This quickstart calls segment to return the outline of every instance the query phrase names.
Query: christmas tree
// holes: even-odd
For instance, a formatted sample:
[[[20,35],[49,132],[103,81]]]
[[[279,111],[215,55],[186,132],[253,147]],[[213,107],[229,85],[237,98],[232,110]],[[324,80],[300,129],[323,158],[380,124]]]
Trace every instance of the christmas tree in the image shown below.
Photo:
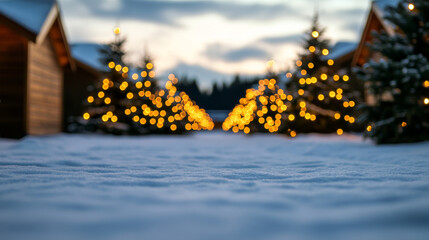
[[[347,75],[340,75],[335,73],[333,68],[334,60],[328,58],[329,54],[329,41],[324,36],[325,29],[321,28],[318,22],[318,16],[316,13],[311,29],[306,34],[303,45],[304,51],[296,62],[296,68],[294,72],[286,74],[289,80],[286,86],[287,92],[293,96],[292,104],[289,111],[297,118],[287,126],[297,132],[321,132],[323,133],[336,132],[340,135],[355,123],[354,109],[357,103],[357,99],[359,92],[351,89],[348,83],[351,78]]]
[[[135,105],[130,108],[125,110],[125,114],[129,116],[134,122],[141,125],[145,131],[141,133],[182,133],[186,131],[197,130],[212,130],[214,126],[214,123],[207,113],[193,102],[185,92],[178,92],[176,86],[178,79],[172,74],[170,74],[163,90],[158,88],[150,89],[149,80],[144,81],[144,84],[139,93],[140,100],[134,101]]]
[[[223,130],[227,131],[231,130],[236,133],[242,131],[246,134],[257,132],[269,132],[271,133],[281,131],[285,126],[285,122],[289,119],[294,119],[294,115],[288,115],[286,111],[289,107],[284,103],[288,98],[290,101],[292,96],[288,96],[285,94],[283,89],[280,89],[277,83],[279,77],[271,70],[274,62],[270,60],[267,64],[269,70],[266,79],[260,80],[257,89],[253,88],[246,91],[246,96],[240,99],[239,103],[232,111],[222,125]],[[296,136],[295,132],[291,131],[290,130],[291,136]]]
[[[378,61],[371,61],[359,70],[359,75],[368,85],[369,94],[373,95],[375,102],[365,107],[365,113],[361,119],[368,124],[366,135],[372,138],[378,143],[396,143],[429,140],[429,13],[429,2],[425,0],[414,0],[412,1],[401,1],[395,6],[387,6],[385,20],[394,27],[396,33],[392,35],[383,32],[375,35],[375,41],[372,46],[372,50],[381,53],[383,57]]]
[[[128,80],[128,73],[129,69],[125,65],[123,60],[125,53],[124,49],[125,39],[120,37],[120,29],[115,27],[114,31],[115,37],[114,41],[100,49],[101,58],[101,62],[108,67],[104,74],[105,78],[97,82],[92,86],[90,88],[90,94],[87,99],[86,105],[87,107],[83,117],[87,121],[86,124],[87,129],[92,130],[103,130],[101,131],[117,134],[121,134],[126,132],[129,130],[128,119],[124,112],[127,103],[126,100],[126,90],[129,86]]]

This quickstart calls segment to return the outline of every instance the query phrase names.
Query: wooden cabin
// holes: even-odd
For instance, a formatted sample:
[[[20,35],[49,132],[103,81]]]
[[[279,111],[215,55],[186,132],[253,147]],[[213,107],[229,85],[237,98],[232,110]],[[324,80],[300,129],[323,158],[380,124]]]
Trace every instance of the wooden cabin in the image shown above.
[[[389,6],[396,6],[400,0],[376,0],[372,2],[370,11],[357,49],[353,57],[352,66],[355,67],[362,67],[363,65],[371,60],[378,61],[383,57],[380,53],[371,51],[370,47],[368,45],[372,43],[374,39],[372,32],[385,32],[390,35],[395,35],[395,29],[388,21],[384,19],[386,12],[386,8]],[[375,100],[373,96],[366,91],[365,100],[367,104],[371,105],[375,104]],[[387,99],[392,97],[391,95],[386,95],[382,98]]]
[[[19,138],[28,134],[33,135],[54,134],[62,131],[63,111],[63,78],[65,69],[74,69],[75,65],[71,57],[66,37],[63,28],[58,6],[55,0],[15,0],[11,1],[0,1],[0,137]]]

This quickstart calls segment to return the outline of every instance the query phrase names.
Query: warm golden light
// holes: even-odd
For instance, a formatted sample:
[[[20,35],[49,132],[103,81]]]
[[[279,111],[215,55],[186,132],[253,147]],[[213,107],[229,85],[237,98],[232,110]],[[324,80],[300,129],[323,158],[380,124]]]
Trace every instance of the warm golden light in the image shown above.
[[[424,81],[423,85],[425,88],[429,88],[429,81],[427,80],[425,81]]]
[[[152,78],[154,78],[156,75],[155,71],[150,71],[149,73],[149,77]]]
[[[335,119],[337,120],[341,118],[341,114],[337,113],[335,113],[334,116]]]
[[[111,100],[108,96],[107,99],[106,97],[104,101],[105,103],[106,104],[110,104],[111,102]]]
[[[147,87],[147,88],[151,86],[151,82],[147,80],[146,82],[145,80],[144,86]]]
[[[327,64],[331,66],[334,65],[334,61],[331,59],[329,59],[327,63],[329,63]]]
[[[302,66],[302,61],[298,60],[296,63],[297,66],[300,67]]]
[[[328,77],[327,74],[321,74],[321,79],[323,80],[327,80]]]
[[[275,65],[275,61],[273,60],[269,60],[269,62],[268,60],[266,64],[267,68],[271,68]]]
[[[366,129],[369,133],[370,132],[372,131],[372,126],[370,125],[368,125]]]
[[[90,103],[94,102],[94,97],[90,96],[87,98],[88,103]]]
[[[344,74],[343,79],[345,82],[349,81],[349,76],[345,75]]]
[[[343,135],[343,133],[344,133],[342,129],[338,129],[337,132],[338,135]]]
[[[319,94],[318,97],[319,101],[323,101],[325,97],[324,96],[323,94]]]
[[[312,53],[316,51],[316,48],[314,46],[310,46],[309,49],[310,52]]]
[[[298,94],[302,96],[303,94],[304,96],[304,90],[303,89],[299,89],[298,92]]]
[[[424,100],[424,104],[427,105],[429,104],[429,98],[425,98]]]
[[[114,28],[114,33],[115,35],[119,35],[121,31],[122,30],[118,27]]]
[[[323,49],[322,52],[322,54],[326,56],[327,55],[329,54],[329,50],[327,49]]]
[[[313,38],[318,38],[320,34],[318,31],[313,31],[312,34]]]
[[[133,93],[129,92],[128,94],[127,92],[127,97],[128,99],[132,99],[134,97]]]
[[[112,69],[115,67],[115,63],[113,62],[109,62],[108,66],[111,70]]]
[[[116,122],[118,121],[118,117],[116,116],[112,116],[111,119],[111,121],[115,123]]]
[[[415,5],[413,3],[409,3],[408,5],[408,9],[411,11],[413,11],[415,9]]]
[[[83,116],[84,119],[87,120],[90,118],[90,114],[88,113],[84,113]]]
[[[313,63],[309,63],[308,66],[311,70],[312,69],[314,68],[314,64]]]
[[[103,98],[105,96],[104,92],[100,91],[98,94],[99,99],[100,98]]]

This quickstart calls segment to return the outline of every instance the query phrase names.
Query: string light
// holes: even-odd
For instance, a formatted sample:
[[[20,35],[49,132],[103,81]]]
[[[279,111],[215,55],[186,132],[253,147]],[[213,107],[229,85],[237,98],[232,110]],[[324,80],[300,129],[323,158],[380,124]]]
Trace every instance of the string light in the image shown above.
[[[313,31],[312,34],[313,38],[318,38],[320,34],[319,33],[318,31]]]
[[[413,3],[409,3],[408,5],[408,9],[411,11],[413,11],[415,9],[415,5]]]

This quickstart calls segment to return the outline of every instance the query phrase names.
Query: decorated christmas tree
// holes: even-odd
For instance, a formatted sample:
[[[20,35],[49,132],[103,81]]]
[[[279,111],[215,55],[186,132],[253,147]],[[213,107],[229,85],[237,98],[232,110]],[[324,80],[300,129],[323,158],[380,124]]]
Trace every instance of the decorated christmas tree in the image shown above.
[[[395,6],[387,7],[386,21],[394,27],[395,34],[391,35],[383,32],[375,35],[375,40],[371,50],[381,53],[383,57],[378,61],[369,61],[359,72],[362,79],[368,83],[369,92],[375,101],[365,107],[365,113],[361,120],[367,123],[367,136],[371,137],[378,143],[396,143],[429,140],[429,13],[429,0],[414,0],[412,1],[401,1]]]
[[[340,135],[345,131],[349,129],[351,125],[355,123],[356,117],[354,113],[357,102],[357,97],[359,97],[359,92],[353,90],[349,85],[350,77],[347,75],[340,75],[336,73],[333,67],[335,63],[333,59],[329,59],[329,41],[324,36],[325,29],[321,28],[318,22],[318,16],[316,13],[311,29],[306,34],[303,45],[304,51],[296,62],[296,67],[294,72],[286,74],[289,80],[286,86],[287,93],[293,96],[292,104],[289,111],[297,118],[287,126],[297,132],[321,132],[323,133],[336,132]]]
[[[127,132],[129,129],[128,118],[124,113],[127,103],[126,98],[127,94],[126,91],[129,87],[128,78],[128,73],[129,69],[125,66],[123,58],[125,54],[124,45],[126,41],[125,38],[120,37],[120,29],[115,27],[114,31],[115,37],[114,41],[100,49],[101,59],[102,63],[106,65],[106,70],[104,73],[105,78],[100,80],[90,87],[90,93],[87,99],[86,106],[86,110],[82,117],[87,120],[86,125],[87,129],[92,130],[100,130],[111,133],[120,134]]]
[[[284,92],[284,90],[279,88],[278,83],[278,77],[271,69],[274,62],[270,60],[267,64],[269,70],[266,79],[260,80],[257,88],[247,89],[245,97],[240,99],[239,103],[232,111],[222,125],[223,130],[227,131],[231,130],[236,133],[241,131],[247,134],[257,132],[269,132],[271,133],[280,131],[284,129],[287,121],[296,118],[292,115],[287,114],[288,107],[285,103],[287,99],[291,100],[292,96],[287,96]],[[295,132],[290,130],[291,136],[296,136]]]
[[[125,114],[131,118],[136,124],[140,124],[143,129],[141,133],[182,133],[186,131],[197,130],[212,130],[214,126],[214,123],[205,110],[198,107],[189,97],[185,92],[178,92],[176,86],[178,79],[172,74],[170,74],[166,83],[164,89],[150,88],[151,85],[148,84],[149,80],[144,81],[143,86],[138,94],[140,99],[134,100],[135,105],[130,108],[125,110]]]

